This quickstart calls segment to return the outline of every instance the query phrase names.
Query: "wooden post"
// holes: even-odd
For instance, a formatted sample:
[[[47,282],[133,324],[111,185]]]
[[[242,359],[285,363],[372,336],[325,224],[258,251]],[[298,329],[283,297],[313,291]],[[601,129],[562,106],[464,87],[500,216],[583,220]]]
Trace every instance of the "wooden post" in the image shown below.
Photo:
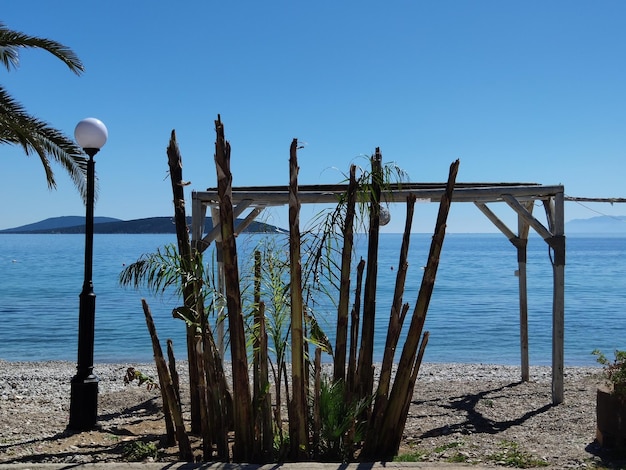
[[[529,225],[522,217],[518,216],[518,234],[517,243],[514,243],[517,249],[518,267],[519,299],[520,334],[521,372],[521,378],[524,383],[530,381],[529,362],[529,346],[528,323],[528,302],[527,279],[527,245],[528,241]],[[526,208],[531,214],[534,205],[532,201],[525,203]]]
[[[174,204],[174,216],[179,253],[184,272],[192,272],[192,254],[186,218],[184,187],[182,172],[182,158],[177,144],[175,131],[173,129],[167,151],[168,161]],[[200,403],[199,389],[198,385],[200,371],[196,351],[196,330],[194,326],[187,325],[187,339],[188,367],[190,384],[191,418],[191,431],[197,433],[201,431]],[[183,297],[183,303],[193,311],[197,311],[194,295],[194,286],[183,281],[184,288]]]
[[[552,398],[554,404],[562,403],[564,399],[564,301],[565,279],[565,251],[566,243],[564,231],[564,192],[555,194],[554,201],[554,236],[550,242],[550,244],[554,251],[553,268],[553,340],[552,363]]]
[[[217,137],[215,158],[219,197],[221,234],[223,246],[224,266],[226,285],[226,300],[229,325],[232,365],[233,394],[235,398],[233,403],[234,421],[234,431],[233,462],[254,462],[254,449],[252,424],[252,401],[250,388],[244,323],[241,300],[237,254],[234,230],[234,220],[232,198],[232,174],[230,170],[230,145],[226,140],[224,134],[224,128],[219,116],[215,123]]]
[[[364,290],[362,330],[357,373],[359,380],[358,388],[360,399],[372,395],[373,388],[373,355],[375,331],[376,296],[380,213],[382,173],[382,155],[377,147],[371,162],[372,166],[370,202],[370,221],[368,235],[368,245],[366,274]]]
[[[393,457],[397,451],[403,433],[402,421],[408,395],[413,393],[412,377],[422,358],[417,355],[421,336],[434,286],[445,234],[446,224],[459,165],[459,159],[451,165],[446,189],[446,193],[442,196],[433,237],[417,300],[402,351],[392,389],[389,395],[389,404],[381,421],[380,427],[374,430],[368,429],[368,434],[371,430],[376,433],[375,439],[367,439],[361,455],[363,459],[385,460]]]
[[[373,411],[370,418],[369,429],[366,438],[372,441],[375,430],[379,428],[387,406],[393,363],[397,346],[406,314],[409,308],[409,303],[402,304],[406,277],[408,269],[408,254],[410,243],[412,223],[416,198],[410,195],[407,199],[407,213],[405,221],[405,226],[396,278],[396,281],[387,334],[386,342],[380,374],[379,384],[376,393]]]
[[[142,299],[142,305],[152,342],[155,362],[160,381],[161,386],[165,388],[165,397],[175,425],[176,439],[179,445],[179,454],[180,460],[187,462],[194,462],[194,458],[191,446],[185,427],[179,403],[177,401],[176,395],[162,350],[160,345],[150,309],[145,299]]]
[[[223,255],[223,249],[221,239],[221,233],[215,237],[215,248],[217,268],[218,292],[226,299],[225,281]],[[222,303],[217,313],[216,318],[218,319],[216,323],[217,339],[217,348],[222,359],[225,355],[225,344],[224,339],[225,335],[224,320],[224,307]],[[212,207],[211,210],[212,219],[214,228],[219,224],[220,217],[218,208]]]
[[[350,181],[347,193],[345,223],[343,229],[343,236],[344,242],[342,250],[341,271],[338,310],[336,330],[336,340],[334,360],[334,373],[333,380],[336,382],[341,380],[345,380],[347,340],[348,334],[349,301],[350,291],[350,273],[353,245],[353,226],[355,211],[357,190],[356,173],[356,166],[351,164],[350,171]]]
[[[291,279],[290,285],[291,303],[291,333],[292,355],[292,388],[293,394],[289,417],[290,441],[292,458],[299,460],[306,458],[309,449],[306,401],[303,322],[304,310],[302,288],[302,272],[300,246],[300,230],[299,226],[300,204],[298,197],[298,186],[297,139],[293,139],[290,148],[289,223],[289,243]]]

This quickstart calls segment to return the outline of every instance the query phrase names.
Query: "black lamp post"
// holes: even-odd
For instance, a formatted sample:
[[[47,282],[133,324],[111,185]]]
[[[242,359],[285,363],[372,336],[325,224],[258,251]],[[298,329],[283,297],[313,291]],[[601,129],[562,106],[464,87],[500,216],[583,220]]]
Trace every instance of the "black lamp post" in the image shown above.
[[[78,353],[77,372],[71,381],[70,411],[69,428],[75,430],[89,430],[95,426],[97,419],[98,385],[99,379],[93,372],[95,315],[95,302],[96,296],[93,290],[92,274],[93,252],[93,220],[95,169],[94,156],[106,142],[108,136],[108,132],[105,126],[100,120],[93,118],[88,118],[79,122],[75,129],[75,139],[89,157],[87,169],[87,189],[85,231],[85,255],[83,288],[79,298]]]

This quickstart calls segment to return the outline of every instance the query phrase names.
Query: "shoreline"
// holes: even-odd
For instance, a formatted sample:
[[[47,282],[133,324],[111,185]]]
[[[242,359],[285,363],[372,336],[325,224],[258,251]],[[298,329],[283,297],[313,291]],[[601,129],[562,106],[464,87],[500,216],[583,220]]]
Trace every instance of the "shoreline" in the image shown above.
[[[500,382],[505,381],[513,383],[521,382],[521,366],[497,364],[449,363],[422,363],[417,379],[416,388],[422,383],[447,381],[452,382]],[[76,363],[68,361],[7,361],[0,358],[0,377],[4,378],[0,384],[0,399],[8,388],[14,388],[20,383],[28,384],[37,381],[38,378],[49,384],[55,383],[56,388],[68,385],[76,370]],[[126,386],[123,381],[127,368],[132,367],[154,378],[158,378],[154,362],[109,362],[94,364],[94,373],[99,377],[101,388],[117,390]],[[598,366],[564,366],[565,381],[597,376],[600,383],[602,367]],[[530,365],[530,382],[550,384],[552,379],[552,366],[534,366]],[[187,360],[176,361],[182,383],[188,383]],[[322,364],[323,372],[332,375],[332,363]],[[381,363],[374,363],[376,377]],[[226,373],[230,376],[229,363],[225,362]]]

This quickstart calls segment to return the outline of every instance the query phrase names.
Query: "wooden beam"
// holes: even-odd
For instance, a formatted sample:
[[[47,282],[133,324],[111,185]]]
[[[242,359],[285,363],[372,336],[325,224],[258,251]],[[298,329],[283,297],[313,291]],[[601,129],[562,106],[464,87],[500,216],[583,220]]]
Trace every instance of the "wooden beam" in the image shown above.
[[[550,239],[552,237],[552,233],[547,229],[535,218],[532,215],[516,198],[509,194],[503,195],[503,200],[512,208],[541,236],[546,240]]]
[[[523,217],[518,216],[518,243],[516,244],[518,255],[518,274],[519,296],[520,337],[521,371],[522,381],[527,383],[530,379],[528,319],[528,303],[527,280],[527,246],[529,230],[530,226]],[[525,207],[528,212],[532,214],[534,204],[533,200],[525,203]]]
[[[547,199],[564,190],[562,186],[510,186],[495,185],[480,187],[455,187],[453,198],[453,202],[495,202],[504,200],[505,194],[513,197],[520,201],[527,200]],[[390,203],[405,203],[407,195],[415,195],[416,199],[424,201],[429,200],[438,202],[444,193],[445,187],[411,185],[405,185],[395,188],[382,190],[381,200]],[[288,190],[252,191],[248,188],[233,188],[232,198],[235,203],[247,199],[253,200],[255,205],[271,206],[288,205]],[[328,187],[321,185],[308,190],[299,190],[301,204],[319,203],[336,204],[340,196],[347,187],[335,185]],[[193,195],[208,205],[218,205],[218,196],[216,190],[197,191]]]
[[[209,246],[212,241],[216,240],[221,233],[221,229],[219,221],[219,212],[218,214],[217,223],[215,218],[213,218],[213,228],[202,240],[205,249]],[[236,219],[240,215],[252,204],[253,200],[249,198],[237,201],[233,197],[233,202],[237,202],[237,206],[233,210],[233,215]]]
[[[192,196],[192,220],[191,233],[192,249],[202,252],[204,249],[197,245],[197,242],[201,241],[204,229],[204,226],[206,218],[206,205],[202,203],[202,201]]]
[[[515,239],[516,235],[508,228],[504,222],[502,222],[483,202],[474,201],[474,203],[493,224],[510,240]]]
[[[264,209],[260,207],[256,207],[247,215],[245,219],[238,224],[235,228],[236,234],[238,235],[246,229],[256,218]]]

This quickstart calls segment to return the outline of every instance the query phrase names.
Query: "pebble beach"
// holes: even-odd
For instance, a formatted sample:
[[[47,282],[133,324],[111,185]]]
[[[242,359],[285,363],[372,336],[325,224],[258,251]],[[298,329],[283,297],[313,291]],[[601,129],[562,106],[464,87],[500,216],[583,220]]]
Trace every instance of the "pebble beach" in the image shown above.
[[[520,367],[488,364],[425,363],[421,367],[405,429],[401,454],[419,454],[421,460],[432,462],[459,460],[469,463],[496,465],[512,447],[553,468],[581,468],[603,459],[602,450],[594,447],[595,431],[595,391],[601,380],[599,367],[565,367],[565,402],[554,407],[551,402],[551,367],[531,367],[531,382],[520,383]],[[88,433],[73,434],[66,430],[69,408],[70,379],[75,374],[75,364],[61,361],[39,362],[9,362],[0,360],[0,463],[41,462],[85,463],[121,459],[121,444],[110,437],[112,448],[103,453],[101,441],[129,426],[143,426],[139,432],[149,432],[157,436],[163,429],[160,413],[160,392],[124,382],[127,367],[132,367],[156,378],[155,364],[96,364],[94,370],[100,379],[99,390],[99,429]],[[183,390],[187,384],[186,363],[181,361],[178,365]],[[175,460],[175,452],[163,452],[160,459]],[[146,423],[156,428],[150,431]]]

